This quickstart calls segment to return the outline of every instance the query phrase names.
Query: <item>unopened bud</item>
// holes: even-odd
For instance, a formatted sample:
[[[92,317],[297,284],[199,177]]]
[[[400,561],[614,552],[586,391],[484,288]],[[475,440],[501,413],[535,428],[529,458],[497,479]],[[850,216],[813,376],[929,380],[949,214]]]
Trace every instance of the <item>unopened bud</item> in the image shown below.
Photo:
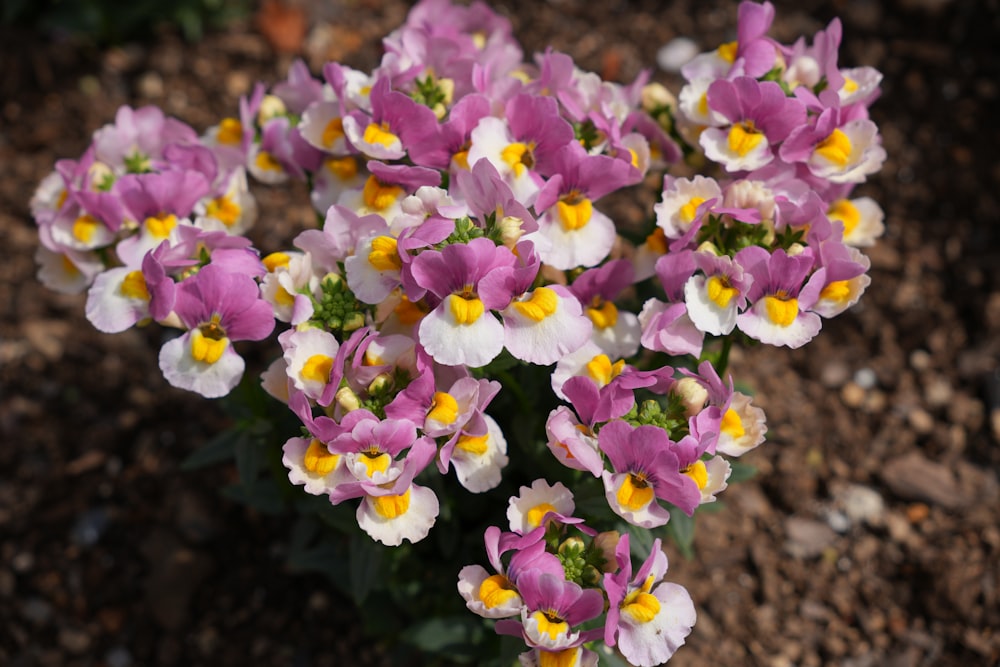
[[[363,313],[357,312],[352,312],[345,317],[342,324],[342,331],[346,333],[359,329],[365,325],[365,318]]]
[[[689,377],[684,377],[677,381],[671,391],[674,395],[678,397],[685,410],[685,414],[689,417],[693,416],[701,412],[705,405],[708,399],[708,392],[703,385],[693,378]]]
[[[361,401],[355,392],[349,387],[345,386],[338,390],[335,395],[335,399],[338,405],[346,412],[350,412],[360,408],[361,406]]]
[[[381,373],[375,377],[368,386],[367,389],[368,394],[373,396],[381,393],[393,386],[393,380],[391,375],[387,373]]]
[[[593,540],[592,549],[599,550],[604,560],[604,572],[612,572],[618,569],[617,563],[615,559],[615,554],[620,538],[618,531],[607,531],[598,534]]]
[[[697,247],[696,252],[708,254],[718,257],[722,254],[716,245],[710,241],[705,241]]]
[[[505,216],[499,221],[498,226],[500,233],[500,239],[504,246],[512,249],[524,233],[522,227],[524,221],[520,218],[512,216]]]
[[[665,87],[661,84],[653,82],[644,86],[641,92],[641,99],[642,107],[645,111],[650,112],[660,108],[665,108],[675,109],[677,102],[676,97]]]
[[[585,586],[594,586],[598,585],[602,578],[602,572],[592,565],[586,565],[581,574],[581,583]]]
[[[574,554],[580,554],[585,548],[585,544],[581,538],[573,536],[568,538],[561,543],[558,548],[558,553],[561,555]]]
[[[805,247],[799,243],[792,243],[786,251],[786,253],[789,257],[800,255],[805,251]]]
[[[257,117],[257,121],[259,125],[263,125],[270,119],[280,116],[285,115],[287,111],[285,104],[280,98],[272,95],[265,95],[261,102]]]

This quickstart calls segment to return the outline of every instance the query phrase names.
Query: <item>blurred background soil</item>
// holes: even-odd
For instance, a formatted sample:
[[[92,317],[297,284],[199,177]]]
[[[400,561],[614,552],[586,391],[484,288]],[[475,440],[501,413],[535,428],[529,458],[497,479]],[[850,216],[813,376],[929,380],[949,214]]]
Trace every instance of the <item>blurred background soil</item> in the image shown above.
[[[820,29],[836,15],[844,21],[841,66],[873,65],[884,73],[883,96],[872,109],[890,156],[882,173],[856,191],[876,198],[886,211],[886,236],[870,253],[872,284],[859,306],[827,324],[818,339],[800,350],[751,349],[734,357],[732,371],[768,413],[770,442],[746,458],[761,474],[723,493],[725,510],[699,518],[694,561],[671,552],[671,579],[689,587],[698,607],[698,624],[672,665],[895,667],[1000,664],[1000,370],[1000,204],[998,2],[954,0],[781,1],[771,35],[785,42]],[[52,294],[36,282],[33,255],[37,242],[27,203],[35,187],[59,158],[80,156],[95,129],[113,120],[117,106],[155,104],[201,131],[230,114],[256,81],[282,80],[293,57],[304,57],[315,74],[329,58],[368,70],[380,55],[379,39],[402,22],[409,4],[396,0],[293,0],[258,7],[189,43],[173,29],[156,29],[119,46],[99,47],[53,32],[3,26],[0,36],[0,406],[0,665],[62,665],[402,665],[385,643],[362,637],[353,611],[324,579],[285,568],[287,520],[254,513],[216,493],[237,474],[229,464],[185,473],[178,464],[228,423],[217,405],[167,386],[156,367],[156,327],[110,336],[95,332],[83,316],[84,297]],[[655,2],[496,2],[529,54],[550,44],[608,78],[630,82],[644,66],[676,93],[678,80],[655,66],[658,49],[677,36],[692,37],[703,51],[735,37],[736,3],[714,0]],[[300,188],[257,188],[263,213],[252,238],[265,250],[279,249],[312,215]]]

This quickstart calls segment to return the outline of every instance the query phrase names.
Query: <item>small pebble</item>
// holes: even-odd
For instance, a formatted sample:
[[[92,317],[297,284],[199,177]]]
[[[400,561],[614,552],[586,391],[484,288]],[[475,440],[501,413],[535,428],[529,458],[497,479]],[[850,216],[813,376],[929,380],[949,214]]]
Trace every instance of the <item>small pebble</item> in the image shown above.
[[[862,368],[855,372],[853,380],[860,387],[866,390],[875,387],[877,383],[877,377],[874,371],[870,368]]]
[[[908,415],[908,422],[915,432],[919,434],[925,435],[931,432],[934,426],[934,418],[926,411],[920,408],[915,408]]]
[[[841,390],[841,398],[848,407],[857,408],[861,406],[864,401],[865,395],[865,391],[856,383],[852,381],[844,385]]]
[[[659,49],[656,55],[656,63],[663,71],[675,73],[680,71],[681,67],[688,62],[699,53],[699,48],[696,42],[686,37],[677,37]]]

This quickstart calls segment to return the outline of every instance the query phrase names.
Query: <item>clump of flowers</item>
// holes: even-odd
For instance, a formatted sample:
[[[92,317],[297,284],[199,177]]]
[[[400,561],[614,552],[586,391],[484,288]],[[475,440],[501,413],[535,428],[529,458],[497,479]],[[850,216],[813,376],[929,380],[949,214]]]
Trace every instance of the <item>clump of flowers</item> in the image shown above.
[[[724,492],[736,458],[765,442],[765,416],[725,373],[733,342],[800,348],[818,334],[823,322],[855,304],[869,283],[864,253],[882,232],[882,213],[875,201],[850,195],[886,158],[867,108],[878,97],[880,73],[868,67],[845,69],[838,62],[841,23],[787,46],[766,36],[775,12],[769,2],[740,4],[737,40],[695,57],[681,70],[686,82],[676,98],[645,73],[629,85],[607,82],[552,49],[525,60],[507,21],[478,2],[468,7],[423,0],[384,42],[385,56],[370,73],[329,62],[318,78],[298,61],[282,83],[256,86],[238,111],[201,135],[153,107],[121,109],[78,160],[61,160],[31,201],[39,232],[39,278],[53,290],[87,293],[86,317],[110,334],[151,320],[182,332],[162,345],[159,364],[169,384],[212,398],[226,395],[240,382],[246,366],[234,343],[268,338],[277,322],[279,352],[262,377],[263,388],[297,416],[302,432],[283,443],[281,460],[291,483],[334,504],[355,503],[358,527],[389,547],[426,538],[442,511],[437,474],[453,474],[464,491],[478,495],[500,487],[511,459],[543,454],[563,466],[567,485],[528,476],[507,505],[508,531],[491,525],[484,534],[489,570],[470,564],[459,573],[458,590],[471,612],[496,621],[496,632],[524,640],[523,665],[595,665],[592,643],[602,641],[634,665],[660,665],[683,643],[695,620],[694,603],[681,585],[663,581],[668,566],[658,536],[634,568],[634,536],[666,527]],[[246,237],[258,216],[246,174],[266,185],[305,179],[318,220],[282,250],[262,256]],[[651,172],[663,173],[662,193],[644,228],[627,227],[599,208],[606,196],[641,183]],[[549,404],[523,400],[501,417],[490,410],[500,392],[522,393],[518,381],[551,386]],[[513,422],[545,409],[544,436],[512,446]],[[575,517],[574,491],[605,501],[590,517]],[[692,177],[670,175],[672,167],[699,154],[706,172]]]

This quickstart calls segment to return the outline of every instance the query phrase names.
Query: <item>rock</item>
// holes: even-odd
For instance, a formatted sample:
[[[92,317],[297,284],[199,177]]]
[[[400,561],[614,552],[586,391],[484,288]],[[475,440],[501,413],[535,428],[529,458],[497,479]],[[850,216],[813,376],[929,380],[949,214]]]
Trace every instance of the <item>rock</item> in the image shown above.
[[[929,460],[917,452],[913,452],[890,461],[882,468],[882,478],[895,495],[904,500],[924,501],[942,506],[948,509],[957,509],[967,504],[968,499],[951,472],[946,466]]]
[[[679,72],[682,66],[699,53],[699,48],[696,42],[689,38],[683,37],[678,37],[671,40],[658,50],[656,57],[657,64],[662,70],[673,73]]]
[[[785,521],[785,527],[787,539],[785,543],[785,551],[796,558],[808,558],[818,556],[831,546],[837,537],[835,532],[826,524],[819,521],[792,516]]]
[[[853,523],[866,523],[873,526],[881,525],[884,521],[885,505],[882,496],[874,489],[862,485],[852,484],[845,487],[835,494],[835,499],[848,519]]]

